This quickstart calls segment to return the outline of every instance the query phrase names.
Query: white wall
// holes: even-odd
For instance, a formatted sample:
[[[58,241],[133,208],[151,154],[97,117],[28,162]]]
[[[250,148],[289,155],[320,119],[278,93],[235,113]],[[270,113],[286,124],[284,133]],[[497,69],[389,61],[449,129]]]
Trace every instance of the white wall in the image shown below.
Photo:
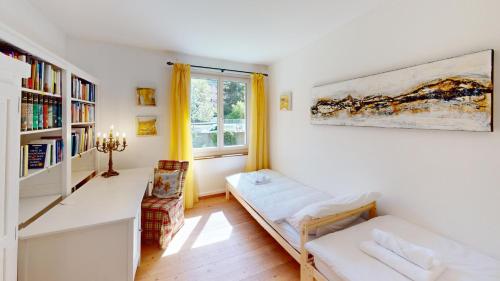
[[[200,196],[220,193],[225,192],[225,177],[237,173],[244,171],[247,156],[239,156],[237,157],[217,158],[213,159],[199,160],[195,161],[195,178],[200,192]]]
[[[390,1],[367,15],[340,28],[321,40],[271,66],[270,126],[271,156],[272,167],[304,183],[334,193],[364,190],[380,190],[385,196],[380,202],[380,213],[395,214],[479,249],[500,259],[500,225],[498,217],[500,213],[500,132],[480,133],[310,125],[309,109],[312,86],[330,81],[338,81],[413,65],[489,48],[500,49],[500,37],[498,36],[500,1],[439,0],[419,1]],[[289,90],[293,91],[293,112],[279,112],[279,94]],[[495,99],[495,110],[499,109],[500,99]],[[500,118],[496,114],[495,123],[499,124]],[[495,94],[500,90],[495,86]]]
[[[267,69],[263,66],[242,64],[231,62],[171,53],[162,52],[110,44],[85,41],[69,38],[67,42],[67,48],[68,60],[83,69],[100,79],[101,83],[99,88],[98,103],[98,130],[106,133],[112,123],[121,132],[126,132],[129,146],[125,151],[113,155],[116,168],[129,168],[155,165],[159,159],[166,159],[168,148],[168,138],[167,105],[170,86],[170,78],[171,68],[166,65],[167,60],[193,64],[214,66],[263,72]],[[196,180],[201,195],[224,191],[224,177],[233,173],[243,170],[246,157],[242,156],[195,161]],[[136,115],[158,115],[158,137],[135,137],[135,119]],[[138,107],[135,102],[136,87],[151,87],[156,88],[158,107]],[[107,159],[101,154],[101,168],[107,167]]]
[[[63,57],[65,56],[66,44],[66,37],[65,33],[55,26],[50,20],[50,19],[44,16],[28,2],[25,0],[0,0],[0,23],[7,26],[14,31],[22,34],[29,39],[42,46]]]

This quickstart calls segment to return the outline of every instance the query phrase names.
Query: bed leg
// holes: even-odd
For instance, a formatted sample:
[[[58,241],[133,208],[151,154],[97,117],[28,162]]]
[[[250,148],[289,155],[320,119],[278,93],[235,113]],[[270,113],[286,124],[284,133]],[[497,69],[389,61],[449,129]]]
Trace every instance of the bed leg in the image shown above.
[[[309,271],[304,264],[301,264],[300,281],[314,281],[314,279],[312,275],[311,275]]]
[[[226,184],[226,200],[230,200],[230,194],[229,189]]]

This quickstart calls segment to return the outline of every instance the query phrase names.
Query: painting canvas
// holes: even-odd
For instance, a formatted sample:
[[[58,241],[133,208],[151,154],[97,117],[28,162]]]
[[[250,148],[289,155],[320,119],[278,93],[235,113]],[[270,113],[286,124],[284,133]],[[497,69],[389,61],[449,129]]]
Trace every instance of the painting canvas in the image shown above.
[[[292,102],[291,92],[288,92],[281,95],[280,96],[280,110],[283,111],[289,111],[291,110]]]
[[[146,106],[156,106],[155,89],[149,88],[137,88],[137,105]]]
[[[137,135],[140,136],[153,136],[157,135],[157,125],[156,127],[157,120],[156,116],[138,116],[137,119]]]
[[[312,91],[312,104],[310,109],[312,124],[362,126],[427,129],[478,131],[492,131],[493,65],[493,49],[475,53],[375,75],[314,87]]]

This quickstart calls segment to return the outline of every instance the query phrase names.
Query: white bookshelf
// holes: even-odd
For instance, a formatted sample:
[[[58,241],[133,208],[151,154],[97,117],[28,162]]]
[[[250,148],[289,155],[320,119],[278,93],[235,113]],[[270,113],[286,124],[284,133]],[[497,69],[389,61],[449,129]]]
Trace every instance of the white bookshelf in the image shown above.
[[[23,37],[5,30],[0,29],[0,44],[3,50],[10,48],[17,52],[37,59],[53,66],[53,68],[61,71],[61,83],[60,94],[23,87],[19,93],[20,101],[24,92],[41,97],[49,97],[53,100],[59,100],[62,108],[62,127],[45,129],[20,131],[19,136],[21,145],[26,144],[33,140],[37,140],[44,136],[61,136],[63,142],[62,161],[43,169],[29,170],[28,174],[19,178],[19,226],[24,227],[56,204],[60,200],[70,195],[75,186],[79,186],[84,181],[97,174],[98,170],[98,151],[93,148],[73,156],[71,146],[72,132],[73,128],[90,127],[95,128],[98,123],[98,113],[99,81],[95,78],[72,64]],[[72,97],[72,77],[77,77],[95,85],[95,100],[89,101]],[[71,117],[72,104],[76,102],[93,106],[95,115],[93,122],[73,123]]]

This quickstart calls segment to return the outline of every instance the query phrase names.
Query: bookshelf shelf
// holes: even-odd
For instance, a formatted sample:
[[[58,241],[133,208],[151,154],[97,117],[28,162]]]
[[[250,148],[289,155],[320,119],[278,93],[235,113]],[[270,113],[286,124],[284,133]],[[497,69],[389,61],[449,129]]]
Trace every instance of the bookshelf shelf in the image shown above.
[[[25,176],[20,178],[20,182],[21,182],[28,179],[49,171],[61,165],[63,163],[61,162],[58,163],[53,165],[46,168],[33,170],[29,171],[27,176]]]
[[[94,170],[86,170],[82,171],[74,171],[72,172],[71,183],[71,187],[75,187],[76,186],[89,177],[97,171]]]
[[[19,217],[18,224],[21,225],[25,224],[34,217],[41,213],[50,206],[56,202],[62,199],[61,194],[55,194],[51,195],[48,195],[32,197],[25,197],[20,199],[19,210]]]
[[[74,156],[72,156],[72,159],[82,158],[83,157],[87,154],[92,152],[96,150],[95,146],[94,148],[92,148],[84,152],[77,154]]]
[[[40,95],[44,96],[48,96],[56,98],[63,98],[61,97],[63,96],[54,94],[47,92],[41,91],[28,88],[22,88],[22,92],[26,92]]]
[[[73,123],[70,125],[75,126],[91,126],[95,125],[95,122],[76,122],[78,123]]]
[[[78,102],[90,104],[94,105],[95,103],[96,102],[84,100],[75,98],[70,99],[74,102]]]
[[[59,128],[41,129],[41,130],[23,131],[19,134],[24,135],[41,134],[41,133],[54,132],[60,131],[63,129],[59,127]]]

